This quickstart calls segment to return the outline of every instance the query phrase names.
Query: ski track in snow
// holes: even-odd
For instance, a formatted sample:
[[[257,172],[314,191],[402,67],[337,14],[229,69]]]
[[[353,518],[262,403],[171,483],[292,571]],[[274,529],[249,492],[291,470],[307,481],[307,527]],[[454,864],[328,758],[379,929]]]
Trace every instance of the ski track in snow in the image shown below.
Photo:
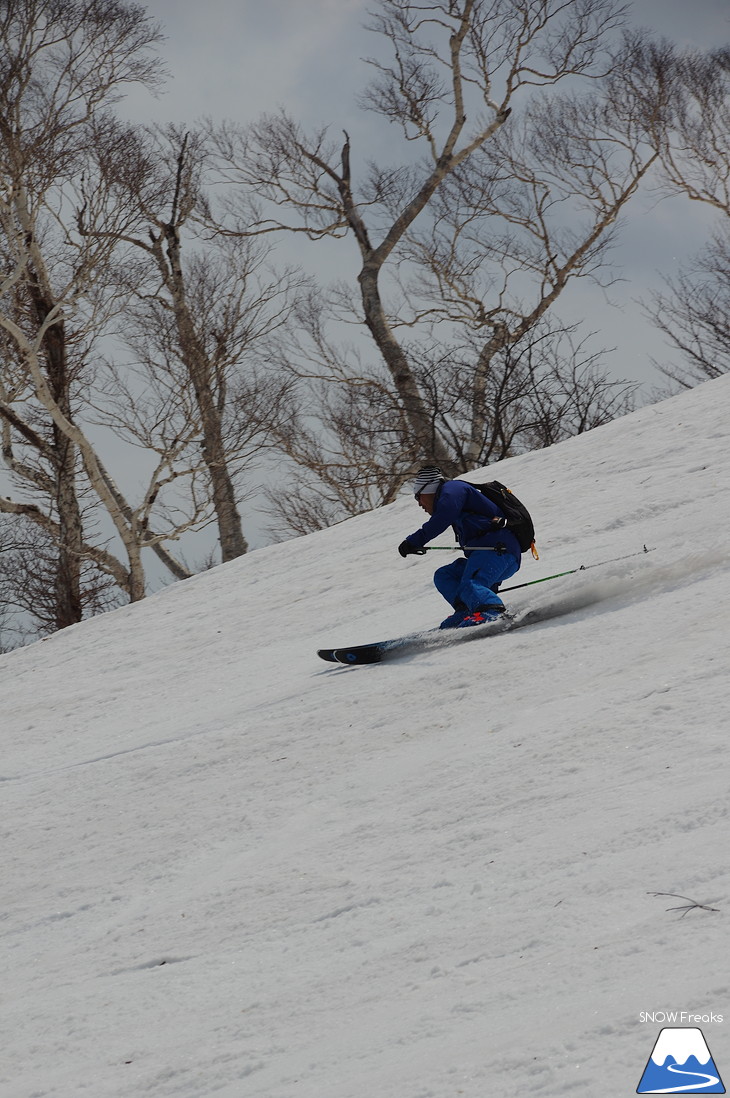
[[[560,607],[561,615],[496,638],[437,644],[375,666],[325,668],[315,656],[318,646],[361,643],[433,627],[445,606],[431,586],[432,558],[400,559],[395,547],[421,520],[411,497],[309,537],[273,546],[0,659],[3,686],[2,943],[2,1098],[364,1098],[559,1098],[634,1094],[657,1030],[637,1022],[641,1010],[727,1011],[726,926],[730,888],[730,802],[727,773],[730,563],[723,532],[730,526],[730,378],[724,378],[559,445],[490,468],[534,510],[541,561],[526,560],[515,583],[652,546],[653,553],[514,592],[511,608]],[[718,909],[677,918],[653,892],[681,893]],[[730,1061],[726,1024],[706,1033],[720,1072]]]

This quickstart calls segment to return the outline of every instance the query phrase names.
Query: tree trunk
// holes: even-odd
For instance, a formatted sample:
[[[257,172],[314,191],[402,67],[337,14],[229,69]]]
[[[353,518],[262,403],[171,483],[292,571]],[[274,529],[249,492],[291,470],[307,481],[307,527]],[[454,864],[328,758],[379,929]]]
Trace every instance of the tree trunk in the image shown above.
[[[76,455],[75,447],[66,439],[61,436],[56,439],[56,452],[58,457],[56,504],[58,512],[60,535],[55,591],[56,611],[56,627],[60,629],[81,621],[83,617],[83,610],[81,594],[81,564],[83,548],[82,520],[77,496],[75,467]],[[58,432],[54,425],[54,434],[58,436]]]
[[[438,464],[448,478],[463,471],[450,455],[449,449],[436,430],[435,421],[423,396],[408,357],[390,327],[380,298],[379,275],[386,261],[444,181],[462,161],[483,144],[502,126],[510,113],[509,109],[498,110],[490,124],[458,154],[454,152],[466,119],[463,107],[459,53],[470,24],[473,5],[472,0],[467,0],[462,14],[460,29],[451,39],[451,53],[455,84],[455,100],[454,119],[440,156],[416,193],[404,207],[379,245],[373,247],[359,208],[354,201],[351,186],[350,144],[348,135],[341,153],[342,175],[330,173],[337,183],[346,220],[357,240],[363,260],[358,279],[366,324],[393,378],[411,433],[412,448],[420,450],[420,461]]]
[[[77,451],[70,439],[53,423],[52,458],[55,476],[54,502],[57,510],[59,531],[57,567],[54,586],[56,613],[56,628],[61,629],[81,621],[83,617],[81,589],[81,567],[84,545],[82,516],[77,493]],[[43,338],[43,348],[49,387],[54,399],[64,415],[70,420],[71,414],[67,353],[64,322],[60,319],[47,329]],[[36,276],[32,273],[30,284],[31,297],[39,328],[43,325],[54,304],[46,299]]]
[[[456,468],[445,447],[437,435],[432,417],[419,389],[418,384],[404,350],[395,337],[386,318],[378,288],[378,276],[380,267],[366,262],[360,272],[359,279],[366,324],[390,372],[402,403],[403,410],[410,429],[412,440],[419,452],[419,462],[437,464],[448,477],[462,471]]]
[[[248,545],[243,533],[240,515],[236,504],[234,487],[228,469],[221,420],[210,389],[208,364],[206,359],[201,364],[190,361],[190,370],[200,411],[203,437],[202,452],[210,477],[213,500],[217,518],[222,562],[229,561],[247,553]]]
[[[245,554],[248,548],[235,498],[235,492],[228,466],[221,415],[216,404],[212,381],[213,370],[203,347],[197,335],[186,299],[184,278],[181,261],[179,236],[174,225],[166,225],[165,230],[169,264],[165,262],[159,246],[153,246],[154,254],[172,297],[181,356],[192,382],[201,419],[203,457],[209,474],[214,508],[216,513],[222,561],[226,562]]]

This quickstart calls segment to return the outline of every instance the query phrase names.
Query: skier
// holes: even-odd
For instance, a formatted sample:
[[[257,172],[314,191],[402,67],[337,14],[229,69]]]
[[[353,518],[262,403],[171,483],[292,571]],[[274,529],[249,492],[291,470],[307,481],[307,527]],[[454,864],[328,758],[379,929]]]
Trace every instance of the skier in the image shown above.
[[[476,626],[495,619],[506,610],[496,591],[501,583],[518,571],[521,563],[521,550],[516,537],[506,526],[506,519],[501,510],[476,488],[461,480],[447,480],[436,466],[426,466],[420,469],[413,484],[415,499],[430,517],[421,528],[406,538],[397,548],[401,556],[424,553],[426,544],[452,526],[465,556],[435,570],[434,581],[436,587],[455,611],[440,624],[441,629]]]

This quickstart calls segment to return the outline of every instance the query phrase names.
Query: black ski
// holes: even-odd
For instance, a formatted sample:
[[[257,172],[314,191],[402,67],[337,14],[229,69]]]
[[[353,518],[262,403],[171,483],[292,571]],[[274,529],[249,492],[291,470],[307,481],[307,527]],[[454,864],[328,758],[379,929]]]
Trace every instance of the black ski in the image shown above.
[[[363,645],[318,650],[317,655],[322,659],[328,662],[351,666],[378,663],[395,654],[399,655],[412,650],[420,650],[442,644],[503,633],[522,625],[541,620],[539,611],[528,612],[516,618],[507,615],[501,618],[483,625],[462,629],[443,630],[436,628],[395,638]]]
[[[575,593],[560,600],[514,614],[507,613],[499,619],[480,626],[442,630],[437,628],[363,645],[318,650],[317,655],[327,662],[350,666],[378,663],[413,651],[417,651],[504,634],[576,612],[603,600],[603,594],[589,591]]]

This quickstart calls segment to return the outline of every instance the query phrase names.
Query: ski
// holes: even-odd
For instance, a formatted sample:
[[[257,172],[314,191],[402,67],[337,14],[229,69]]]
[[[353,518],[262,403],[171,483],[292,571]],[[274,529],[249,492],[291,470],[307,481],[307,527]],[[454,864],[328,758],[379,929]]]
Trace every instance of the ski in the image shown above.
[[[322,659],[328,662],[349,665],[371,664],[381,662],[389,652],[427,644],[430,637],[435,638],[437,634],[445,632],[437,629],[433,629],[419,633],[411,634],[401,637],[362,645],[318,650],[317,655]]]
[[[317,655],[327,662],[350,666],[379,663],[393,656],[457,642],[497,635],[544,620],[554,615],[555,610],[529,610],[517,616],[506,615],[494,621],[464,629],[445,629],[435,628],[373,643],[317,650]]]

